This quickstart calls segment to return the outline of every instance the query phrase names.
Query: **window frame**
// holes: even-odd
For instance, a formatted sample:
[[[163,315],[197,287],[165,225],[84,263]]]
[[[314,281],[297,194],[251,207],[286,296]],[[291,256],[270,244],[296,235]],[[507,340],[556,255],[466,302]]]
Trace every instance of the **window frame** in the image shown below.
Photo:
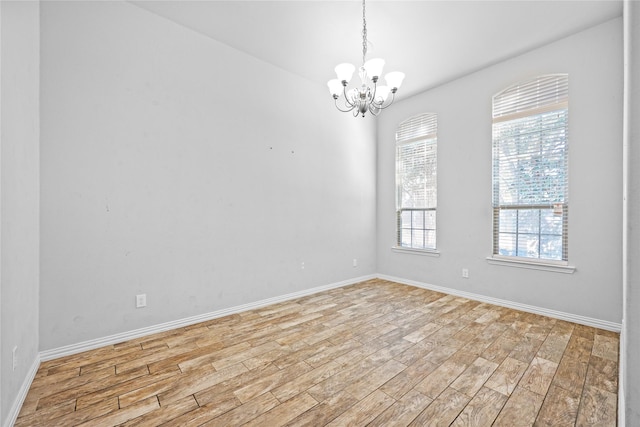
[[[437,120],[437,113],[423,113],[413,116],[401,122],[398,126],[396,132],[395,159],[396,187],[395,191],[396,201],[396,234],[395,245],[391,248],[395,251],[411,253],[422,255],[438,256],[437,243]],[[400,170],[401,156],[400,148],[412,144],[424,143],[425,159],[428,151],[432,151],[431,158],[435,177],[432,181],[430,187],[425,187],[425,206],[404,206],[402,198],[402,178]],[[422,227],[414,227],[413,212],[422,212]],[[414,231],[423,234],[422,239],[423,245],[413,245]],[[412,242],[409,246],[403,244],[403,231],[409,230]],[[412,217],[407,228],[403,222],[403,215],[411,211]],[[433,233],[433,246],[426,246],[427,233]],[[433,228],[427,224],[427,216],[429,212],[433,212]],[[430,192],[434,194],[432,205],[426,201],[430,198],[426,195]]]
[[[568,180],[569,168],[568,160],[569,142],[568,74],[553,74],[540,76],[514,84],[497,93],[492,99],[492,254],[487,260],[493,264],[571,273],[576,268],[569,266],[568,235],[569,184]],[[562,110],[564,125],[551,128],[555,130],[562,128],[563,139],[562,144],[563,180],[561,201],[543,201],[539,203],[505,203],[501,199],[500,187],[501,178],[495,174],[501,174],[500,163],[501,142],[506,143],[506,139],[496,135],[496,128],[502,124],[528,118],[543,122],[547,120],[545,114]],[[561,242],[561,259],[545,258],[542,253],[542,236],[560,236]],[[552,215],[561,215],[560,234],[544,233],[542,227],[542,210],[553,210]],[[521,231],[519,223],[521,213],[527,211],[538,211],[539,221],[537,231]],[[520,237],[526,237],[536,236],[537,257],[518,255]],[[506,231],[500,227],[500,212],[516,210],[516,223],[514,232]],[[515,255],[501,253],[500,238],[506,235],[515,235]],[[530,187],[515,178],[514,184],[519,190],[522,185],[539,192],[539,186]],[[540,146],[547,140],[543,136],[549,129],[542,129],[538,133]],[[526,153],[525,160],[531,162],[534,157],[534,151]],[[526,144],[516,146],[520,148]]]

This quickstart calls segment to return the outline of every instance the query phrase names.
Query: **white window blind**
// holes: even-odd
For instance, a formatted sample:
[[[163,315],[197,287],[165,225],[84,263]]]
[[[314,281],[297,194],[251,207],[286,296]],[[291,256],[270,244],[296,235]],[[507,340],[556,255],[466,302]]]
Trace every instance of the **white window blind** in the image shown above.
[[[409,118],[400,124],[396,133],[396,174],[397,196],[397,246],[416,249],[436,249],[437,171],[437,115],[428,113]]]
[[[568,261],[568,75],[546,75],[508,88],[493,97],[493,205],[494,215],[493,238],[494,255],[500,255],[563,261]]]

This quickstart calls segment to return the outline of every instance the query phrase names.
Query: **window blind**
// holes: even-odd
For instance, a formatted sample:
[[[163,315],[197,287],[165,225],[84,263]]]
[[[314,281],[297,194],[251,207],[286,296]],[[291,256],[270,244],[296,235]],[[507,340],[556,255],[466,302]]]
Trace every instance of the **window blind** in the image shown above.
[[[396,132],[396,142],[398,145],[422,139],[434,139],[437,134],[437,114],[422,114],[410,118],[402,122],[399,126]]]
[[[493,97],[493,116],[494,122],[511,119],[521,113],[525,113],[529,116],[533,111],[554,108],[562,105],[566,106],[568,99],[568,75],[564,74],[550,75],[540,76],[530,81],[514,85],[506,89]]]
[[[563,74],[543,76],[508,88],[495,96],[493,100],[493,170],[494,254],[566,261],[568,257],[568,76]]]
[[[398,165],[397,163],[398,181],[398,208],[435,208],[437,205],[437,149],[436,138],[426,140],[416,141],[398,146],[397,151]]]

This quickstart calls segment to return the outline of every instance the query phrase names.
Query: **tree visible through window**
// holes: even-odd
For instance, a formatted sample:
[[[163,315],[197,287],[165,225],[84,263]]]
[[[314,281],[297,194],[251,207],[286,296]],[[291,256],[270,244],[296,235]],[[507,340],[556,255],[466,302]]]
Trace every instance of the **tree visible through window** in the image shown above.
[[[547,260],[568,261],[568,75],[547,75],[508,88],[493,97],[493,254]]]
[[[436,249],[437,168],[437,114],[422,114],[406,120],[400,124],[396,133],[397,236],[397,246],[416,249]]]

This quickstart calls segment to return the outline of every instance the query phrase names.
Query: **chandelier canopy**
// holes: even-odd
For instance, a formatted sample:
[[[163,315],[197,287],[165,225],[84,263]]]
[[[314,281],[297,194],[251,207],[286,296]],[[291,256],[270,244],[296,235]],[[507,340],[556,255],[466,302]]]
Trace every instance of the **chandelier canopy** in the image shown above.
[[[347,90],[348,84],[352,77],[355,70],[354,64],[346,63],[339,64],[334,68],[338,79],[333,79],[328,82],[329,91],[334,99],[336,107],[343,112],[353,112],[354,118],[360,114],[363,118],[368,110],[373,116],[378,115],[382,109],[386,108],[392,104],[396,93],[404,78],[404,73],[398,71],[387,73],[385,77],[387,85],[377,86],[378,81],[381,76],[385,61],[379,57],[366,61],[367,45],[367,34],[365,0],[362,0],[363,18],[362,41],[362,65],[359,69],[359,75],[362,86]],[[343,96],[342,102],[337,101]]]

